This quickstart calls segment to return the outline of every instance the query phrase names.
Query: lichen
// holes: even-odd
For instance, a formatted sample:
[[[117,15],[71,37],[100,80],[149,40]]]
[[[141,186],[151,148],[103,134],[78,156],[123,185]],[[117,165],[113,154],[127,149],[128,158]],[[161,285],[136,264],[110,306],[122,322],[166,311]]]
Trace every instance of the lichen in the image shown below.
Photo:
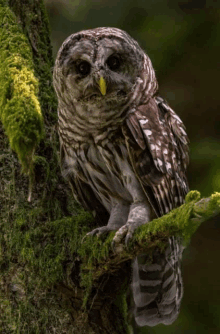
[[[0,118],[3,124],[6,133],[9,139],[10,146],[17,154],[21,163],[24,172],[30,172],[32,168],[34,152],[43,135],[43,120],[41,112],[40,104],[38,100],[38,81],[35,76],[31,49],[25,36],[17,24],[15,16],[8,7],[0,6],[0,41],[1,45],[0,54]]]

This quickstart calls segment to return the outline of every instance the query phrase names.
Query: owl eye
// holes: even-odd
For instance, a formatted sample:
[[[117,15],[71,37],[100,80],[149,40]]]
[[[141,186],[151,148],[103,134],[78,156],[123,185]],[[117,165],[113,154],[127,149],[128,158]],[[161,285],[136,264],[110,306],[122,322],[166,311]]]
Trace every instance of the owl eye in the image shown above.
[[[115,70],[119,69],[119,68],[121,64],[121,59],[120,61],[119,57],[115,56],[110,56],[107,61],[107,64],[110,69],[111,70],[115,71]]]
[[[89,63],[87,61],[83,61],[81,62],[77,65],[77,69],[79,73],[85,76],[89,74],[90,72],[91,67]]]

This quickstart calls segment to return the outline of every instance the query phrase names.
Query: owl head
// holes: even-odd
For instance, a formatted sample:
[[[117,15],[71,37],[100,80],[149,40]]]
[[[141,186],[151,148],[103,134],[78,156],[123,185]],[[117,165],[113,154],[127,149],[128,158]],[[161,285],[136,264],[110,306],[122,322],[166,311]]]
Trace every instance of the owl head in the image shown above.
[[[54,71],[54,85],[59,100],[70,100],[80,102],[84,104],[94,104],[102,106],[107,104],[110,105],[120,106],[131,101],[135,102],[148,92],[151,96],[157,88],[157,84],[154,71],[150,60],[141,48],[138,43],[125,32],[116,28],[95,28],[97,29],[85,30],[72,35],[65,40],[58,53]]]

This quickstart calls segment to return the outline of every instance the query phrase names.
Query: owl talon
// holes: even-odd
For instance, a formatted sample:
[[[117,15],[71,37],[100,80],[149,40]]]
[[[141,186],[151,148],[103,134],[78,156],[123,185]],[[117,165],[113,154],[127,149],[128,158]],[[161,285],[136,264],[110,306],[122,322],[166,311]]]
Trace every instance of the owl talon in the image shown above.
[[[125,244],[128,249],[128,247],[129,243],[132,238],[133,233],[128,232],[125,239]]]
[[[128,229],[128,226],[127,225],[123,225],[116,233],[113,239],[113,241],[116,245],[117,244],[121,243],[122,239],[124,238],[127,233]]]
[[[103,226],[98,228],[97,228],[87,233],[86,236],[92,236],[97,235],[95,236],[99,237],[112,231],[112,229],[107,226]]]
[[[111,246],[113,253],[116,253],[116,244],[114,240],[113,240],[111,244]]]
[[[129,245],[129,241],[130,242],[133,236],[135,229],[139,226],[133,226],[129,224],[125,224],[127,225],[122,226],[116,233],[113,239],[112,243],[113,244],[115,249],[115,245],[121,243],[123,238],[125,238],[125,243],[126,249]]]

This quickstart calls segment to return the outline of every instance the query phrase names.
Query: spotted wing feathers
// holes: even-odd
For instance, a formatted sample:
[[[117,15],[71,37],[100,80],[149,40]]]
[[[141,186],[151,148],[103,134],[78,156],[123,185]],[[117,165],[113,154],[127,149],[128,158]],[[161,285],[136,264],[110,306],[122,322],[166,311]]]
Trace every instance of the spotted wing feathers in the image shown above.
[[[188,154],[188,138],[185,131],[185,128],[181,120],[162,98],[156,97],[149,100],[147,104],[139,106],[136,110],[128,115],[127,121],[127,126],[134,140],[136,145],[128,145],[133,166],[146,193],[152,204],[157,215],[160,216],[168,212],[179,205],[183,204],[185,196],[189,190],[185,174],[189,159]],[[127,138],[130,136],[127,133]]]

